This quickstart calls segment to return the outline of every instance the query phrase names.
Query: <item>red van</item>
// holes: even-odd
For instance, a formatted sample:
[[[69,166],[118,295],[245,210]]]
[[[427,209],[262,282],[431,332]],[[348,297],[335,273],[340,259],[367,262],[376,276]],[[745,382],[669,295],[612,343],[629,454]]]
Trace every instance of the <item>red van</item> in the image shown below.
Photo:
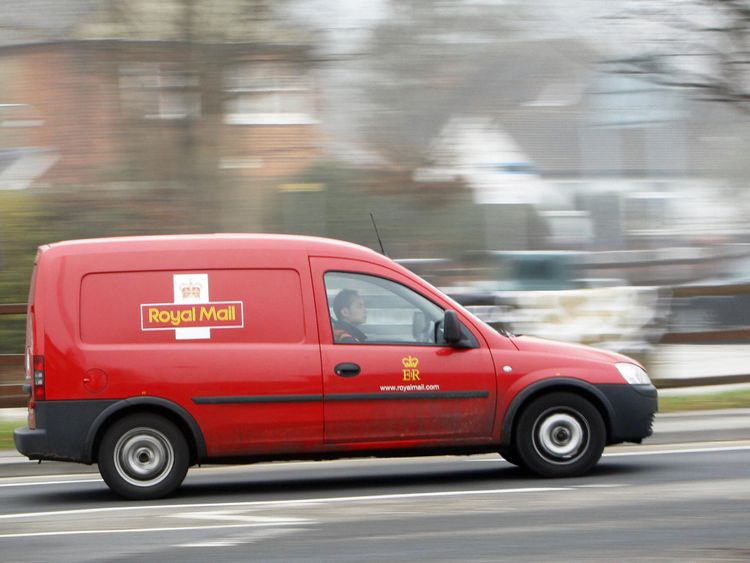
[[[27,337],[28,426],[14,431],[17,450],[32,459],[97,463],[104,480],[117,494],[134,499],[159,498],[179,488],[189,466],[201,463],[370,456],[499,453],[507,460],[545,477],[577,476],[593,468],[606,445],[627,441],[639,442],[650,434],[658,396],[642,366],[628,357],[584,347],[497,332],[420,278],[380,254],[355,244],[319,238],[259,235],[210,235],[118,238],[64,242],[41,247],[36,258],[29,299]]]

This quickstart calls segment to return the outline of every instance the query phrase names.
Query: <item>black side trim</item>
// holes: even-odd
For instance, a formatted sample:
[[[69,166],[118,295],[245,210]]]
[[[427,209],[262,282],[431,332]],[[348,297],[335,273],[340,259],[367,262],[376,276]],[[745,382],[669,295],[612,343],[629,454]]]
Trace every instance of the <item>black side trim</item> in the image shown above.
[[[100,432],[114,417],[126,412],[136,412],[145,409],[161,409],[180,419],[189,430],[194,441],[198,460],[207,458],[206,447],[201,430],[194,418],[183,408],[174,402],[157,397],[144,396],[120,400],[77,400],[41,401],[37,402],[37,429],[19,428],[14,434],[14,440],[19,451],[32,459],[71,461],[89,464],[95,462],[95,449]]]
[[[365,393],[333,394],[325,396],[325,400],[329,402],[356,401],[366,401],[379,400],[383,401],[404,400],[430,400],[437,399],[441,400],[485,398],[489,396],[489,391],[423,392],[407,392],[391,391],[393,392]],[[239,396],[193,397],[192,401],[196,404],[253,404],[276,403],[302,403],[324,401],[324,395],[306,394],[304,395],[261,395]]]
[[[653,419],[658,407],[658,393],[656,388],[651,385],[601,384],[596,387],[605,395],[612,406],[616,415],[612,421],[612,434],[611,438],[613,442],[631,441],[638,442],[652,434],[652,427]]]
[[[484,398],[489,397],[489,391],[466,391],[444,392],[411,392],[387,391],[389,392],[371,393],[353,393],[331,394],[326,396],[325,400],[329,402],[354,401],[382,401],[405,400],[463,399]]]
[[[597,399],[604,412],[609,431],[607,445],[628,441],[638,442],[652,434],[653,417],[658,405],[658,392],[652,385],[608,384],[593,384],[580,380],[569,378],[555,378],[537,382],[524,389],[511,403],[504,416],[501,445],[509,445],[512,439],[513,426],[520,408],[531,395],[543,390],[557,390],[561,391],[575,389],[583,390]]]
[[[605,410],[606,417],[609,422],[614,418],[614,411],[610,403],[602,392],[595,386],[585,381],[572,378],[561,377],[538,381],[526,387],[513,399],[504,416],[503,423],[501,441],[501,445],[507,446],[511,443],[513,428],[519,409],[525,402],[532,395],[543,390],[558,390],[562,391],[577,388],[588,392],[597,398]]]
[[[226,396],[204,397],[193,397],[192,400],[195,404],[234,404],[257,403],[295,403],[318,402],[323,400],[323,396],[315,394],[306,394],[304,395],[263,395],[241,396]]]
[[[105,423],[118,413],[155,407],[169,411],[180,418],[188,427],[195,442],[197,458],[201,460],[207,458],[207,451],[204,438],[199,425],[188,411],[179,405],[169,400],[158,397],[146,396],[139,396],[118,401],[112,404],[97,416],[89,428],[84,447],[87,457],[83,462],[88,463],[94,462],[94,449],[99,431]]]
[[[15,445],[20,452],[32,459],[67,461],[86,463],[92,463],[90,451],[86,443],[86,437],[101,415],[118,402],[115,400],[67,400],[63,401],[37,401],[36,406],[36,415],[37,425],[36,429],[20,428],[14,432]]]

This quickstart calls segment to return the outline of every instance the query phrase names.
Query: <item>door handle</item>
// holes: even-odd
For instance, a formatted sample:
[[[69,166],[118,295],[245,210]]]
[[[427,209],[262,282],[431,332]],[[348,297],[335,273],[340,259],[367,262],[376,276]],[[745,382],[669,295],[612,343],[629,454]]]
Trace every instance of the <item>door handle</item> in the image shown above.
[[[355,363],[340,363],[335,366],[335,374],[341,377],[352,377],[357,375],[360,373],[361,369],[359,365]]]

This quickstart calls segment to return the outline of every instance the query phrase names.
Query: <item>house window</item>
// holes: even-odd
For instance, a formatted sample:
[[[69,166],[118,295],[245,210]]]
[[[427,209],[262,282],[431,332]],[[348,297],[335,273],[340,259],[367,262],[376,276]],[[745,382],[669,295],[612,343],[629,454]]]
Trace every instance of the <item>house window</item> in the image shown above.
[[[225,122],[229,124],[270,124],[274,125],[293,124],[308,124],[316,122],[314,108],[311,79],[299,66],[291,63],[266,62],[239,63],[228,68],[224,76],[224,86],[228,96],[226,106]]]
[[[643,78],[614,74],[602,74],[597,77],[588,93],[591,106],[589,121],[592,126],[621,128],[626,127],[648,127],[684,119],[684,114],[681,96],[677,90],[660,86]]]
[[[0,172],[0,190],[19,190],[29,188],[49,171],[61,157],[55,149],[50,147],[34,146],[35,133],[34,128],[38,128],[44,125],[45,121],[42,114],[33,106],[25,104],[0,104]]]
[[[199,80],[197,76],[189,74],[182,65],[174,63],[128,63],[120,66],[120,89],[123,108],[128,114],[148,119],[183,119],[200,116],[200,105]]]
[[[0,191],[7,190],[19,190],[31,187],[37,179],[41,178],[60,159],[60,155],[51,148],[39,147],[21,147],[13,149],[0,149]]]

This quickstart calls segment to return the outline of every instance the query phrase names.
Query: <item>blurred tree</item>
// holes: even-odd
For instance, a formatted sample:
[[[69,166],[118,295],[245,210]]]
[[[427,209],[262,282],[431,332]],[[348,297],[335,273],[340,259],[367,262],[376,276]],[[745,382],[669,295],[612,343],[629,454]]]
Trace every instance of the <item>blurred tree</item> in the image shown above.
[[[370,105],[363,117],[363,131],[368,143],[392,162],[409,167],[423,166],[428,158],[430,143],[453,115],[480,114],[497,109],[496,101],[481,86],[486,78],[481,72],[498,56],[498,46],[517,34],[523,20],[523,8],[512,4],[453,1],[436,3],[429,0],[406,0],[392,3],[394,13],[375,28],[367,53],[360,58],[365,71],[358,75]]]
[[[120,91],[120,107],[123,118],[121,139],[127,161],[123,169],[125,181],[172,183],[176,189],[165,189],[166,205],[174,204],[190,210],[194,229],[221,230],[223,212],[230,207],[231,181],[221,167],[222,156],[238,141],[227,136],[227,108],[236,94],[228,86],[228,80],[237,78],[230,72],[249,60],[293,59],[299,56],[306,40],[300,33],[281,26],[269,0],[166,0],[159,2],[140,0],[109,0],[78,27],[75,36],[86,41],[107,41],[92,56],[95,68],[109,75]],[[256,84],[261,89],[269,84]]]
[[[665,86],[691,89],[700,100],[723,102],[744,113],[750,113],[750,0],[640,0],[622,3],[623,9],[617,13],[602,17],[609,23],[609,27],[619,39],[618,45],[612,48],[619,53],[605,63],[610,71],[631,75]]]
[[[153,204],[164,196],[162,190],[151,185],[120,184],[106,186],[79,186],[72,188],[0,192],[0,243],[4,260],[0,269],[0,303],[23,303],[27,300],[29,282],[37,246],[63,240],[97,237],[174,233],[183,222],[181,215],[185,208]],[[23,349],[25,319],[24,315],[0,316],[0,353],[21,353]]]
[[[3,247],[3,266],[0,270],[0,303],[23,303],[27,300],[29,279],[37,246],[49,241],[49,231],[57,225],[54,213],[50,213],[50,208],[42,206],[26,192],[0,192],[0,243]],[[4,316],[0,317],[0,353],[23,353],[25,315]]]
[[[374,215],[387,254],[392,258],[459,258],[468,250],[483,248],[483,219],[480,209],[473,203],[471,194],[458,183],[443,186],[415,184],[409,175],[390,171],[359,170],[332,162],[320,162],[284,186],[277,192],[273,208],[276,216],[271,219],[283,232],[333,237],[357,243],[380,251],[370,215]]]

